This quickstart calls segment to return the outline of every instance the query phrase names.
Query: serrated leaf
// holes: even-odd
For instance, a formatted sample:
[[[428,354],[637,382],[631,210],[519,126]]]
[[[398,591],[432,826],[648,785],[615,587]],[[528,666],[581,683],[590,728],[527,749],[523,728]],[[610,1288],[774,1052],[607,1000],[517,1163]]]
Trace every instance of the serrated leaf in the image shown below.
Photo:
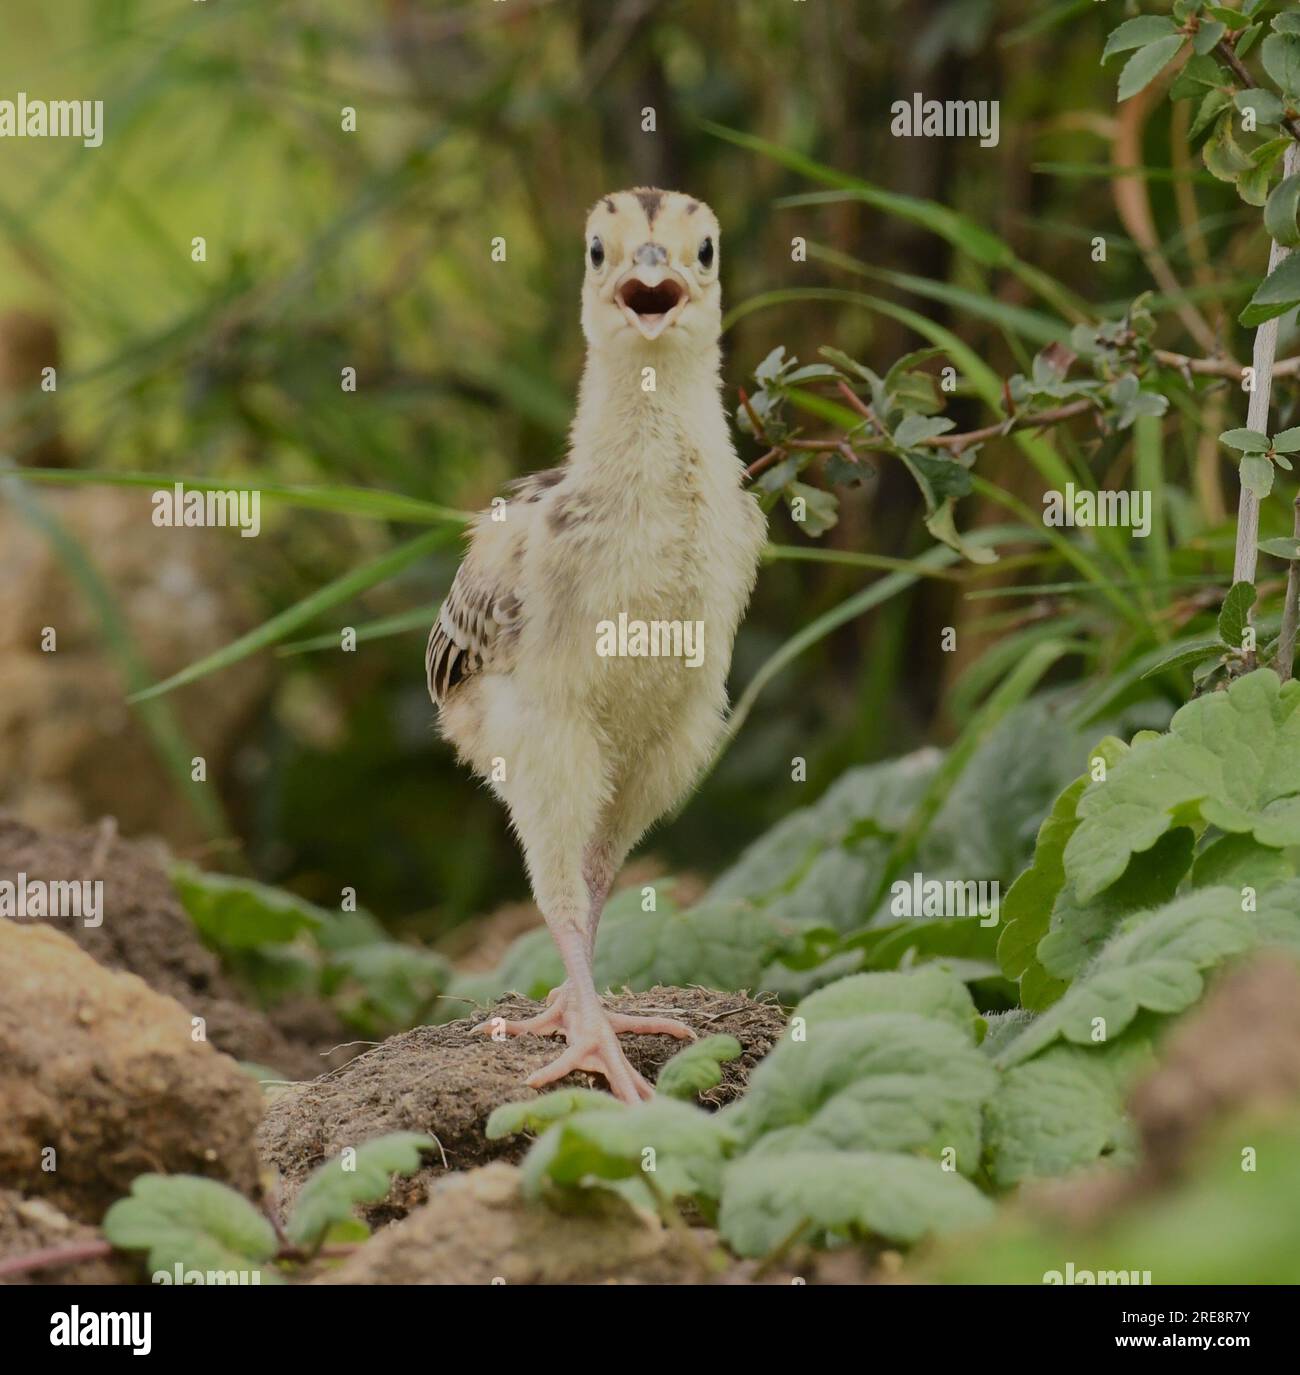
[[[1245,630],[1250,621],[1250,614],[1257,597],[1254,583],[1243,581],[1233,584],[1227,594],[1219,614],[1217,625],[1220,638],[1225,644],[1237,649],[1242,649]]]
[[[1202,159],[1208,171],[1219,180],[1233,182],[1244,173],[1251,171],[1254,165],[1250,157],[1236,141],[1231,113],[1222,116],[1202,148]]]
[[[1195,837],[1189,828],[1179,827],[1162,836],[1150,850],[1133,857],[1124,874],[1104,891],[1086,902],[1079,899],[1068,881],[1057,896],[1051,914],[1050,929],[1039,944],[1036,957],[1050,976],[1067,982],[1073,979],[1091,962],[1120,922],[1134,912],[1155,908],[1171,900],[1191,865]]]
[[[1140,676],[1143,681],[1161,673],[1187,667],[1201,663],[1210,655],[1224,652],[1227,648],[1221,640],[1206,638],[1180,649],[1154,665]]]
[[[524,1190],[535,1197],[549,1187],[578,1188],[651,1177],[655,1192],[668,1197],[717,1198],[723,1159],[733,1140],[731,1126],[723,1117],[663,1096],[634,1106],[618,1104],[611,1110],[582,1111],[552,1124],[533,1145],[522,1165]]]
[[[947,545],[973,564],[989,564],[998,561],[996,553],[992,549],[970,543],[956,530],[954,498],[950,497],[944,500],[936,510],[925,519],[926,528],[934,538]]]
[[[1241,460],[1239,471],[1241,484],[1261,500],[1267,497],[1272,489],[1274,478],[1274,466],[1266,456],[1258,454],[1245,454]]]
[[[796,481],[788,484],[784,489],[783,496],[791,510],[792,517],[810,537],[817,538],[837,523],[839,503],[834,493]]]
[[[1250,886],[1261,892],[1294,876],[1293,866],[1284,854],[1275,849],[1260,845],[1252,836],[1244,834],[1229,834],[1217,838],[1197,856],[1192,868],[1190,882],[1193,888],[1221,886],[1241,887]]]
[[[259,1274],[258,1283],[276,1283],[279,1277],[261,1267],[275,1256],[278,1242],[270,1222],[236,1191],[219,1182],[194,1176],[146,1174],[134,1179],[130,1196],[113,1203],[101,1224],[105,1239],[121,1250],[147,1250],[149,1271],[173,1271],[176,1266],[206,1272]]]
[[[1255,45],[1264,32],[1262,23],[1256,23],[1244,29],[1237,41],[1235,48],[1238,58],[1243,59]]]
[[[355,1205],[364,1202],[378,1202],[387,1195],[394,1174],[412,1175],[420,1167],[422,1151],[434,1149],[433,1137],[413,1132],[396,1132],[374,1139],[320,1166],[308,1177],[298,1194],[285,1231],[295,1244],[306,1249],[314,1248],[332,1225],[350,1218]]]
[[[1145,1040],[1135,1044],[1126,1037],[1118,1045],[1097,1051],[1068,1045],[1056,1045],[1036,1058],[1008,1070],[986,1110],[986,1135],[992,1178],[1001,1187],[1010,1187],[1026,1179],[1056,1176],[1091,1163],[1104,1155],[1116,1163],[1125,1163],[1134,1153],[1136,1134],[1125,1111],[1125,1099],[1132,1082],[1155,1060]]]
[[[724,1174],[719,1229],[732,1249],[742,1256],[765,1256],[805,1223],[809,1232],[844,1238],[880,1238],[896,1244],[912,1244],[926,1238],[984,1224],[992,1216],[993,1204],[959,1174],[944,1171],[937,1162],[868,1151],[845,1153],[811,1151],[773,1157],[748,1157],[729,1164]]]
[[[877,1012],[808,1026],[804,1041],[785,1037],[754,1072],[747,1095],[732,1118],[747,1148],[767,1154],[811,1149],[917,1151],[937,1156],[948,1146],[956,1152],[956,1170],[970,1174],[979,1166],[981,1106],[996,1083],[987,1059],[972,1044],[970,1034],[944,1022],[907,1012]]]
[[[910,448],[953,429],[955,422],[944,416],[925,416],[913,413],[907,413],[895,428],[893,437],[895,442],[902,448]]]
[[[1109,34],[1101,59],[1103,63],[1115,53],[1141,47],[1157,40],[1177,33],[1177,27],[1168,16],[1139,16],[1122,23]]]
[[[1195,53],[1202,55],[1209,54],[1224,35],[1227,27],[1222,22],[1202,20],[1198,29],[1193,38],[1193,45]]]
[[[961,981],[940,967],[924,966],[908,973],[890,972],[859,973],[839,979],[801,1000],[795,1012],[805,1028],[885,1012],[906,1012],[948,1023],[972,1037],[977,1014],[969,992]]]
[[[1300,254],[1292,254],[1282,260],[1257,288],[1248,305],[1239,317],[1241,324],[1252,327],[1284,313],[1300,302]]]
[[[1294,427],[1283,431],[1274,436],[1272,440],[1272,447],[1275,452],[1288,453],[1300,451],[1300,427]]]
[[[1284,114],[1282,102],[1270,91],[1262,89],[1249,89],[1236,92],[1232,99],[1237,109],[1243,113],[1249,109],[1254,111],[1256,127],[1280,124]]]
[[[1174,57],[1182,46],[1184,40],[1182,35],[1175,33],[1150,43],[1134,52],[1121,71],[1118,86],[1117,99],[1121,101],[1128,99],[1146,87]]]
[[[496,1140],[523,1132],[538,1133],[555,1122],[581,1111],[613,1109],[618,1106],[617,1101],[608,1094],[597,1090],[574,1088],[545,1094],[530,1100],[512,1102],[499,1105],[490,1115],[485,1130],[487,1140]]]
[[[1138,741],[1102,782],[1093,784],[1079,801],[1080,825],[1068,841],[1064,857],[1066,874],[1086,901],[1121,876],[1132,855],[1149,849],[1166,831],[1195,817],[1232,833],[1252,833],[1261,844],[1279,847],[1300,843],[1300,685],[1292,680],[1283,685],[1270,669],[1260,669],[1235,681],[1226,692],[1217,692],[1188,703],[1174,715],[1169,734]]]
[[[1114,1043],[1143,1008],[1165,1015],[1181,1011],[1201,996],[1202,971],[1251,946],[1253,939],[1249,918],[1241,911],[1240,893],[1228,887],[1200,889],[1153,912],[1136,913],[1111,937],[1091,968],[1071,986],[1068,992],[1007,1046],[996,1062],[1004,1068],[1025,1062],[1061,1038],[1084,1047]]]
[[[1220,442],[1239,451],[1252,452],[1266,452],[1270,446],[1269,437],[1264,433],[1250,429],[1241,428],[1225,431],[1219,435]]]
[[[737,1058],[743,1053],[740,1042],[730,1035],[718,1034],[691,1043],[672,1057],[660,1071],[655,1084],[656,1092],[675,1098],[690,1100],[720,1084],[723,1077],[722,1064]]]
[[[1187,136],[1189,141],[1194,143],[1205,129],[1209,127],[1232,103],[1231,98],[1226,91],[1218,88],[1212,88],[1205,91],[1196,115],[1189,128]]]
[[[1172,101],[1190,98],[1201,98],[1207,88],[1224,87],[1228,85],[1230,78],[1212,57],[1192,54],[1171,83],[1169,94]]]
[[[1261,59],[1265,70],[1286,95],[1292,96],[1300,92],[1300,34],[1285,31],[1270,33],[1264,38],[1261,45]]]
[[[1265,228],[1271,237],[1287,247],[1300,246],[1300,229],[1297,225],[1297,210],[1300,206],[1300,174],[1294,174],[1287,177],[1272,191],[1265,206],[1264,219]]]

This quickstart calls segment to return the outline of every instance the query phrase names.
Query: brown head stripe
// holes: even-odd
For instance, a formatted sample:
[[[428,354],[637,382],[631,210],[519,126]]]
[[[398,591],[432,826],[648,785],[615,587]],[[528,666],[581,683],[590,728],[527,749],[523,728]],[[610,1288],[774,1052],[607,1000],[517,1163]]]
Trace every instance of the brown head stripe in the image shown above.
[[[656,189],[639,189],[633,192],[646,215],[648,223],[652,226],[655,218],[661,207],[663,193]]]
[[[604,205],[610,213],[616,213],[616,206],[611,197],[607,196],[604,199]]]

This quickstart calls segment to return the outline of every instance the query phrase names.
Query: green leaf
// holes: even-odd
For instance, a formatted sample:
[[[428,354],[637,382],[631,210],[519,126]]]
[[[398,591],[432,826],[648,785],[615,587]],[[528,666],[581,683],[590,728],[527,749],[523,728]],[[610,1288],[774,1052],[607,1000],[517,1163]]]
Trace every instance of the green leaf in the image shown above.
[[[794,1014],[807,1028],[883,1012],[905,1012],[947,1023],[971,1037],[978,1018],[970,994],[962,982],[947,971],[934,966],[923,966],[907,973],[889,972],[861,973],[839,979],[802,999]]]
[[[1193,54],[1175,77],[1170,87],[1169,95],[1171,100],[1202,97],[1208,88],[1219,88],[1227,86],[1230,80],[1229,76],[1212,57]],[[1225,92],[1225,104],[1230,102]]]
[[[1288,453],[1300,451],[1300,427],[1295,427],[1283,431],[1273,436],[1272,445],[1273,452]]]
[[[1249,834],[1229,834],[1217,838],[1198,855],[1192,867],[1191,884],[1194,888],[1221,886],[1237,887],[1250,886],[1261,892],[1294,876],[1293,866],[1282,852],[1261,845]]]
[[[1134,1155],[1135,1133],[1125,1111],[1125,1100],[1132,1083],[1155,1060],[1147,1043],[1125,1038],[1114,1046],[1096,1050],[1067,1045],[1054,1046],[1036,1058],[1008,1070],[986,1111],[986,1136],[994,1183],[1006,1189],[1026,1179],[1057,1176],[1106,1156],[1116,1163],[1126,1163]]]
[[[1068,880],[1054,902],[1049,931],[1038,945],[1037,958],[1049,976],[1065,981],[1073,980],[1094,958],[1121,920],[1134,912],[1150,909],[1172,900],[1180,882],[1191,866],[1195,836],[1188,827],[1179,827],[1162,836],[1150,850],[1134,857],[1122,876],[1104,891],[1085,902],[1078,898]]]
[[[1101,58],[1103,63],[1115,53],[1141,47],[1157,40],[1177,33],[1177,27],[1168,16],[1139,16],[1122,23],[1109,34]]]
[[[810,538],[817,538],[835,525],[838,519],[838,498],[831,492],[796,481],[787,485],[783,494],[795,520]]]
[[[1219,120],[1213,132],[1202,147],[1202,159],[1207,169],[1219,180],[1233,182],[1244,173],[1251,171],[1254,165],[1250,157],[1236,141],[1231,113],[1225,113]]]
[[[1239,451],[1252,452],[1266,452],[1270,446],[1269,436],[1259,431],[1241,428],[1227,431],[1220,434],[1220,442]]]
[[[1198,998],[1202,990],[1201,971],[1251,946],[1253,936],[1237,890],[1219,887],[1195,891],[1151,913],[1143,912],[1129,918],[1109,941],[1089,970],[1054,1004],[1008,1045],[996,1062],[1004,1068],[1027,1061],[1061,1037],[1077,1045],[1096,1046],[1115,1042],[1143,1008],[1162,1014],[1181,1012]]]
[[[1239,317],[1239,323],[1247,327],[1255,327],[1290,310],[1300,301],[1300,254],[1293,254],[1282,260],[1260,285]]]
[[[106,1240],[121,1250],[147,1250],[149,1271],[172,1271],[175,1267],[226,1274],[259,1272],[258,1283],[278,1283],[276,1274],[261,1267],[276,1255],[277,1243],[272,1224],[235,1190],[218,1182],[193,1176],[146,1174],[134,1179],[130,1196],[112,1204],[101,1225]]]
[[[1274,478],[1274,467],[1267,457],[1257,454],[1248,454],[1242,457],[1240,465],[1240,480],[1243,487],[1250,491],[1261,500],[1267,497],[1272,489]]]
[[[1227,647],[1222,641],[1216,638],[1206,638],[1184,647],[1170,654],[1142,673],[1141,678],[1145,680],[1171,670],[1179,669],[1199,664],[1211,656],[1223,653]]]
[[[1174,57],[1184,42],[1182,34],[1175,33],[1166,37],[1160,38],[1135,51],[1122,69],[1119,80],[1117,99],[1121,101],[1128,99],[1146,87]]]
[[[1261,844],[1278,847],[1300,843],[1300,806],[1295,795],[1300,771],[1300,683],[1281,684],[1272,670],[1260,669],[1233,682],[1226,692],[1211,693],[1187,704],[1174,715],[1169,734],[1138,740],[1103,782],[1094,783],[1079,801],[1080,824],[1065,847],[1065,871],[1085,901],[1119,878],[1133,854],[1147,850],[1168,830],[1198,818],[1231,833],[1252,833]]]
[[[490,1114],[485,1130],[487,1140],[497,1140],[524,1132],[539,1133],[554,1123],[582,1111],[592,1110],[597,1111],[617,1109],[619,1103],[608,1094],[598,1090],[575,1088],[548,1093],[529,1100],[512,1102],[500,1105]]]
[[[970,1174],[979,1166],[982,1106],[996,1082],[988,1061],[972,1043],[971,1034],[945,1022],[908,1012],[878,1012],[808,1024],[803,1041],[792,1039],[800,1030],[798,1009],[791,1021],[792,1030],[753,1072],[748,1093],[731,1118],[748,1148],[765,1153],[831,1149],[849,1151],[870,1149],[939,1155],[946,1147],[954,1150],[956,1170]]]
[[[655,1086],[657,1092],[675,1098],[690,1100],[722,1083],[722,1063],[738,1058],[743,1051],[740,1042],[730,1035],[720,1034],[704,1038],[688,1045],[669,1060],[660,1071]]]
[[[1202,21],[1193,39],[1194,50],[1197,54],[1204,55],[1209,54],[1225,33],[1226,27],[1221,21]]]
[[[1280,33],[1300,33],[1300,11],[1293,9],[1278,14],[1271,20],[1270,27]]]
[[[1262,35],[1264,31],[1262,24],[1256,23],[1244,29],[1236,44],[1236,55],[1243,60]]]
[[[1279,124],[1283,118],[1284,110],[1282,103],[1272,92],[1262,89],[1249,89],[1236,92],[1233,98],[1234,105],[1244,114],[1247,109],[1253,110],[1257,127]]]
[[[1300,246],[1300,229],[1297,225],[1297,210],[1300,205],[1300,174],[1294,174],[1285,178],[1271,193],[1265,206],[1264,221],[1265,228],[1271,237],[1287,247]]]
[[[721,1117],[664,1096],[632,1106],[618,1104],[611,1110],[582,1110],[553,1124],[533,1145],[522,1166],[525,1192],[536,1197],[549,1187],[578,1188],[630,1180],[647,1180],[652,1191],[666,1197],[717,1198],[724,1155],[732,1140],[731,1128]]]
[[[1292,32],[1275,32],[1266,36],[1261,45],[1261,60],[1268,74],[1287,96],[1294,96],[1300,92],[1300,34]]]
[[[925,519],[926,528],[934,538],[956,551],[970,562],[977,564],[990,564],[997,561],[997,554],[987,547],[975,544],[955,528],[955,498],[949,497],[942,501],[938,508]]]
[[[411,1175],[420,1168],[422,1152],[434,1149],[436,1144],[431,1136],[413,1132],[396,1132],[372,1140],[318,1167],[303,1184],[286,1227],[286,1233],[295,1244],[308,1250],[317,1245],[332,1225],[349,1219],[356,1203],[381,1201],[387,1194],[394,1174]]]
[[[724,1174],[719,1226],[721,1234],[734,1251],[743,1256],[767,1255],[800,1229],[847,1239],[879,1238],[897,1244],[911,1244],[933,1236],[982,1225],[992,1217],[993,1204],[959,1174],[944,1171],[937,1162],[868,1151],[844,1152],[807,1151],[778,1157],[751,1156],[729,1164]]]
[[[1293,537],[1280,537],[1259,541],[1258,547],[1261,551],[1285,560],[1292,561],[1300,558],[1300,539]]]
[[[202,871],[190,865],[177,863],[170,870],[171,881],[185,909],[200,932],[215,945],[229,949],[245,949],[291,941],[300,931],[321,929],[330,919],[331,914],[285,891],[248,880]]]
[[[1257,595],[1254,583],[1243,581],[1234,584],[1226,596],[1218,618],[1217,628],[1222,641],[1235,649],[1242,650],[1245,630],[1249,624],[1251,611],[1255,603]]]
[[[901,448],[909,448],[953,429],[956,423],[946,417],[931,417],[910,413],[905,415],[894,431],[894,440]]]

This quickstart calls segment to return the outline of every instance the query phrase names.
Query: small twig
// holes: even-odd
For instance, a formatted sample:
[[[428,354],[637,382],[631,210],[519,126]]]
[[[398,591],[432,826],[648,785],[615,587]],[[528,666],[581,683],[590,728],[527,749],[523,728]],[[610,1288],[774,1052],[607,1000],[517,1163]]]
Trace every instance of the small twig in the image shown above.
[[[97,1240],[45,1248],[0,1261],[0,1277],[22,1274],[34,1270],[60,1267],[75,1264],[81,1261],[106,1258],[113,1253],[113,1247],[107,1241]]]
[[[1294,663],[1297,629],[1300,624],[1300,560],[1292,559],[1289,565],[1282,622],[1276,661],[1276,670],[1280,679],[1285,682],[1292,677]],[[1293,502],[1293,536],[1300,541],[1300,493]]]
[[[752,406],[747,393],[742,386],[738,391],[740,402],[750,420],[755,436],[759,441],[764,443],[768,442],[764,426]]]
[[[967,432],[941,434],[918,442],[918,444],[949,448],[960,452],[971,445],[1016,431],[1044,427],[1060,423],[1093,409],[1094,401],[1085,398],[1057,408],[1035,413],[1029,412],[1012,416],[998,423]]]

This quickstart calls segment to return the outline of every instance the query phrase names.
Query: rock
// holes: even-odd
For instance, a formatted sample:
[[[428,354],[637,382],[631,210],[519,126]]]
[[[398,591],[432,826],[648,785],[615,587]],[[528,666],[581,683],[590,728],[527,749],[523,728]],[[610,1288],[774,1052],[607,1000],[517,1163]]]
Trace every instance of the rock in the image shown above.
[[[103,880],[104,909],[102,924],[92,927],[60,918],[41,919],[64,931],[103,966],[137,974],[156,991],[168,995],[205,1020],[210,1043],[235,1058],[267,1066],[290,1078],[310,1078],[349,1058],[351,1050],[327,1058],[323,1053],[351,1037],[329,1008],[319,1001],[306,1010],[299,1000],[265,1012],[245,1005],[236,984],[224,971],[217,956],[203,944],[155,854],[144,844],[117,839],[110,823],[70,833],[44,833],[0,815],[0,878],[14,881],[20,872],[32,879]]]
[[[372,1226],[399,1218],[424,1201],[432,1181],[449,1171],[464,1171],[494,1159],[517,1161],[527,1151],[528,1139],[519,1136],[491,1142],[484,1135],[488,1115],[500,1104],[539,1096],[523,1080],[563,1051],[561,1038],[524,1036],[497,1043],[471,1029],[479,1020],[498,1015],[513,1019],[530,1016],[542,1006],[515,996],[476,1016],[440,1026],[423,1026],[392,1037],[325,1078],[285,1089],[269,1104],[258,1142],[262,1157],[281,1172],[283,1204],[289,1204],[305,1176],[323,1160],[374,1137],[400,1130],[427,1132],[436,1138],[442,1151],[416,1175],[397,1180],[385,1201],[363,1210]],[[743,1055],[724,1067],[724,1081],[705,1098],[709,1106],[718,1106],[739,1095],[753,1068],[782,1034],[786,1018],[776,1004],[711,990],[660,988],[608,998],[609,1006],[628,1013],[663,1012],[687,1023],[703,1035],[728,1032],[741,1041]],[[650,1080],[683,1043],[666,1036],[624,1036],[621,1040],[631,1062]],[[605,1087],[598,1077],[577,1072],[550,1087]]]
[[[549,1284],[614,1282],[699,1283],[712,1277],[714,1253],[709,1232],[692,1232],[690,1241],[610,1192],[594,1191],[564,1213],[522,1197],[519,1170],[500,1162],[445,1178],[434,1184],[427,1202],[404,1220],[381,1232],[340,1265],[317,1277],[316,1284]]]
[[[191,1015],[175,1001],[152,991],[139,977],[106,970],[61,933],[42,925],[24,926],[0,918],[0,1103],[0,1185],[45,1198],[76,1219],[97,1224],[112,1201],[128,1192],[133,1178],[145,1172],[194,1173],[225,1181],[246,1194],[256,1194],[260,1183],[253,1137],[262,1114],[261,1092],[254,1080],[208,1042],[192,1040]]]

